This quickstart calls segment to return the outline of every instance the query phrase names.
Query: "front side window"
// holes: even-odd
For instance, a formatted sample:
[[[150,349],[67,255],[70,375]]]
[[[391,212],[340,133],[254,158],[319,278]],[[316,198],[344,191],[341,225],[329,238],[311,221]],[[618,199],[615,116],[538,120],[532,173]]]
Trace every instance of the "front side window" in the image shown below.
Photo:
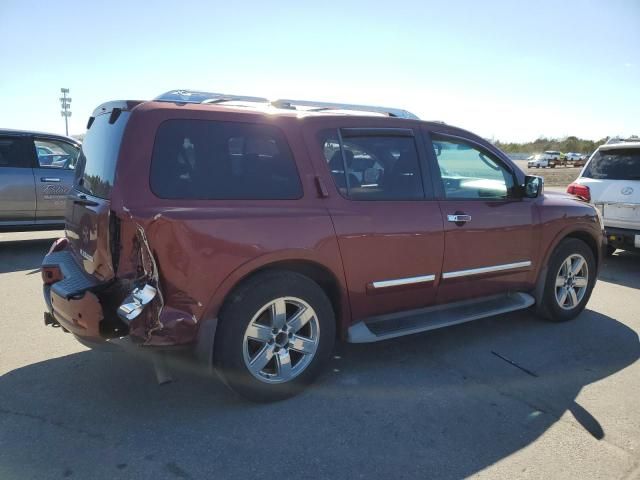
[[[297,199],[302,197],[302,188],[292,153],[284,136],[278,128],[268,125],[230,122],[174,119],[163,122],[156,133],[151,170],[151,187],[154,193],[161,198],[176,199]]]
[[[445,197],[449,199],[506,199],[514,186],[514,180],[512,175],[503,165],[500,161],[487,152],[472,145],[462,140],[434,137],[432,143],[440,171]]]
[[[415,140],[413,136],[365,134],[351,136],[344,130],[341,144],[336,130],[322,132],[321,140],[324,156],[337,188],[343,196],[356,200],[418,200],[424,198],[424,191]]]
[[[36,150],[39,166],[43,168],[51,168],[74,169],[79,155],[79,149],[71,144],[61,141],[45,139],[35,139],[34,142]]]
[[[582,176],[587,178],[621,180],[640,180],[640,149],[624,148],[618,149],[609,149],[596,151],[587,166]]]

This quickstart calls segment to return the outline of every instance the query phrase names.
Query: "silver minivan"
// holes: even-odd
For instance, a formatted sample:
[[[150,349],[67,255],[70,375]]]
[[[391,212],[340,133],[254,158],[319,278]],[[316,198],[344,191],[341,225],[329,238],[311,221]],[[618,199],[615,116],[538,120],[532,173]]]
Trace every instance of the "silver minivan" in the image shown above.
[[[73,183],[75,167],[80,149],[80,143],[72,138],[53,134],[0,129],[0,229],[5,230],[60,228],[64,226],[65,201]]]

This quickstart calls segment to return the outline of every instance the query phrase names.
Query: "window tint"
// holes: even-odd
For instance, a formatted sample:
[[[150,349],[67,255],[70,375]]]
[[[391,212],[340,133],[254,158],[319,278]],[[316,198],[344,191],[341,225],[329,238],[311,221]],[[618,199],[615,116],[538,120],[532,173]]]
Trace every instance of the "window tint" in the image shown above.
[[[155,194],[162,198],[189,199],[296,199],[302,197],[302,188],[292,154],[282,133],[274,126],[243,123],[177,119],[164,122],[157,131],[152,159],[151,186]]]
[[[25,152],[23,139],[16,137],[0,137],[0,167],[30,167],[29,162],[29,157]]]
[[[98,115],[94,120],[86,134],[81,149],[76,169],[76,185],[82,191],[103,198],[108,198],[113,186],[117,160],[123,133],[129,116],[129,112],[122,112],[113,123],[109,123],[110,113]]]
[[[61,141],[45,139],[35,139],[34,141],[39,164],[40,167],[51,168],[74,169],[79,155],[79,149],[71,144]]]
[[[385,135],[345,137],[341,146],[336,130],[322,132],[321,139],[324,155],[336,185],[342,195],[355,200],[415,200],[424,198],[424,192],[414,137]]]
[[[513,176],[500,162],[489,154],[463,141],[453,140],[446,140],[435,138],[432,143],[440,171],[446,198],[455,199],[503,199],[507,197],[514,185]]]
[[[603,179],[628,180],[640,180],[640,149],[628,149],[598,150],[594,155],[584,171],[583,176],[588,178]]]

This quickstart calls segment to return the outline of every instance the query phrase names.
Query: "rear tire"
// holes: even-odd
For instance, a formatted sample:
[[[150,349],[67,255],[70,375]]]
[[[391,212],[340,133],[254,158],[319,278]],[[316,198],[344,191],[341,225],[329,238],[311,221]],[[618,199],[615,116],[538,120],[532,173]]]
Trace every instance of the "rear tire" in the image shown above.
[[[330,301],[322,288],[308,277],[290,271],[271,271],[255,275],[230,294],[220,313],[220,321],[214,344],[214,365],[227,386],[248,400],[259,402],[277,401],[296,395],[314,381],[331,355],[335,339],[335,315]]]
[[[571,320],[583,311],[591,295],[596,279],[596,264],[594,254],[586,243],[578,239],[568,237],[557,246],[550,259],[541,302],[538,311],[543,317],[551,321],[560,322]]]

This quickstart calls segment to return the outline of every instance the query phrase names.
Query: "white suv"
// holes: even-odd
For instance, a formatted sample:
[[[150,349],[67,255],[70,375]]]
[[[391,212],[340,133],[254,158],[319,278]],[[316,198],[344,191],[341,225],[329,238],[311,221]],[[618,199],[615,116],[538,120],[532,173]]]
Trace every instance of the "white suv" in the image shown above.
[[[592,203],[600,210],[606,231],[609,245],[608,252],[610,254],[619,249],[640,251],[640,142],[622,142],[602,145],[593,153],[577,180],[568,187],[567,192],[584,198]]]

